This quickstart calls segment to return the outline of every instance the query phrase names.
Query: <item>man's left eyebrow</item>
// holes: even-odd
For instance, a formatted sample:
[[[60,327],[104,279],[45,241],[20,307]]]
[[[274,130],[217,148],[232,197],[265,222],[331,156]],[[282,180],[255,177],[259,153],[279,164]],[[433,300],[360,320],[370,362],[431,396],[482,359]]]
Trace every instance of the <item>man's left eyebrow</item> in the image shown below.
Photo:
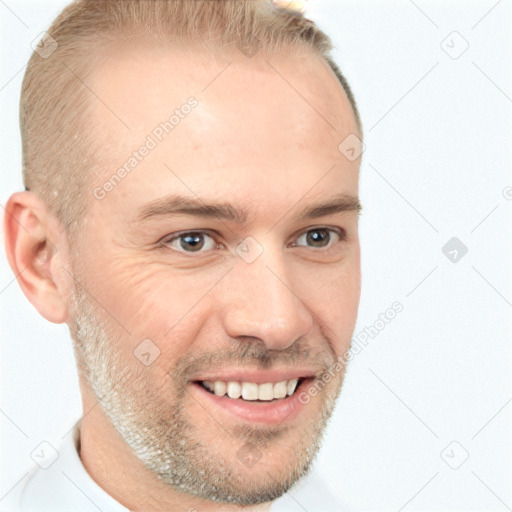
[[[310,205],[303,209],[294,219],[296,221],[301,221],[309,219],[317,218],[338,213],[347,212],[359,212],[362,210],[362,206],[358,198],[355,196],[347,194],[342,194],[331,199],[326,202],[322,202],[315,205]]]

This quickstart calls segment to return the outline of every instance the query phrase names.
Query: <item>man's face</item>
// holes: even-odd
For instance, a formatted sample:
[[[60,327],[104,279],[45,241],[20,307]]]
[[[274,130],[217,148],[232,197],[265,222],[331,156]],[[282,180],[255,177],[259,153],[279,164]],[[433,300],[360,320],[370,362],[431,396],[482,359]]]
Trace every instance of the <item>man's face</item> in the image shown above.
[[[252,504],[276,499],[309,469],[342,385],[343,371],[336,370],[328,381],[319,384],[320,377],[349,349],[360,297],[360,261],[357,211],[317,210],[316,215],[304,216],[307,210],[358,194],[358,161],[350,161],[337,149],[342,139],[358,131],[347,98],[326,64],[313,56],[296,57],[230,56],[223,59],[167,50],[128,50],[117,52],[95,70],[88,83],[100,100],[92,102],[91,125],[102,162],[102,172],[90,178],[90,205],[81,233],[80,251],[73,253],[72,266],[78,281],[74,292],[77,347],[88,369],[90,382],[109,420],[155,478],[178,491],[216,501]],[[262,387],[245,386],[245,393],[262,392],[261,402],[216,395],[204,388],[199,381],[268,383]],[[287,381],[302,377],[293,396],[269,400],[270,383]],[[176,212],[175,195],[198,203],[202,210]],[[204,205],[231,204],[208,216]],[[139,154],[125,167],[129,172],[116,172],[131,159],[135,150]],[[160,126],[175,114],[172,128]],[[307,393],[316,384],[316,397]]]

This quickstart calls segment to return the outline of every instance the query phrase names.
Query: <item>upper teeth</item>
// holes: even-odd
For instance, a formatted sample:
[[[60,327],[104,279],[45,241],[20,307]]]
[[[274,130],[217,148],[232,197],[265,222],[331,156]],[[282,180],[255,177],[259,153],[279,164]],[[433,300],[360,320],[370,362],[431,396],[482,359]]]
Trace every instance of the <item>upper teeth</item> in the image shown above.
[[[279,399],[293,394],[297,386],[298,379],[292,379],[274,383],[272,382],[260,384],[249,382],[227,381],[229,382],[219,381],[203,381],[203,385],[218,396],[223,396],[227,394],[230,398],[236,399],[241,397],[246,400],[265,400],[269,401],[275,399]]]

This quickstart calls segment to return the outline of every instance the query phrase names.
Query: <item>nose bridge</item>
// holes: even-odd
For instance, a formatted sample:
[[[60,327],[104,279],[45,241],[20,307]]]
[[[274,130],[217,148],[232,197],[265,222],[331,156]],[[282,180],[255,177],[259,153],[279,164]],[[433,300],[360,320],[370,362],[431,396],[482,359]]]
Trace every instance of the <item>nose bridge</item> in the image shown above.
[[[245,336],[255,337],[261,339],[269,349],[284,349],[309,332],[313,325],[313,317],[287,278],[286,268],[282,252],[266,250],[252,263],[248,263],[241,258],[235,262],[235,266],[228,276],[229,280],[226,284],[229,290],[224,307],[224,319],[226,333],[231,337]]]

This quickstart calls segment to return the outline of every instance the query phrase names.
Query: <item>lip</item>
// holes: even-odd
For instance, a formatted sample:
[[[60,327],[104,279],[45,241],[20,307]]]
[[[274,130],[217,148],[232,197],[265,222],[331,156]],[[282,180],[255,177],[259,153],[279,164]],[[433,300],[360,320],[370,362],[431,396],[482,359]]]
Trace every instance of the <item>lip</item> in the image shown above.
[[[190,383],[192,390],[199,395],[202,404],[209,404],[214,408],[223,410],[228,414],[236,418],[251,422],[256,422],[269,425],[292,421],[303,409],[308,404],[300,402],[299,397],[300,393],[306,392],[315,379],[311,377],[303,380],[294,393],[294,394],[283,399],[270,402],[251,402],[230,398],[226,395],[222,396],[218,396],[206,390],[202,385],[197,382]]]
[[[238,369],[232,369],[221,371],[214,371],[205,373],[190,380],[195,382],[200,381],[224,381],[222,382],[237,381],[250,382],[260,384],[270,382],[275,383],[296,378],[314,378],[320,370],[308,368],[285,368],[280,370],[278,369],[270,371],[261,371]]]

